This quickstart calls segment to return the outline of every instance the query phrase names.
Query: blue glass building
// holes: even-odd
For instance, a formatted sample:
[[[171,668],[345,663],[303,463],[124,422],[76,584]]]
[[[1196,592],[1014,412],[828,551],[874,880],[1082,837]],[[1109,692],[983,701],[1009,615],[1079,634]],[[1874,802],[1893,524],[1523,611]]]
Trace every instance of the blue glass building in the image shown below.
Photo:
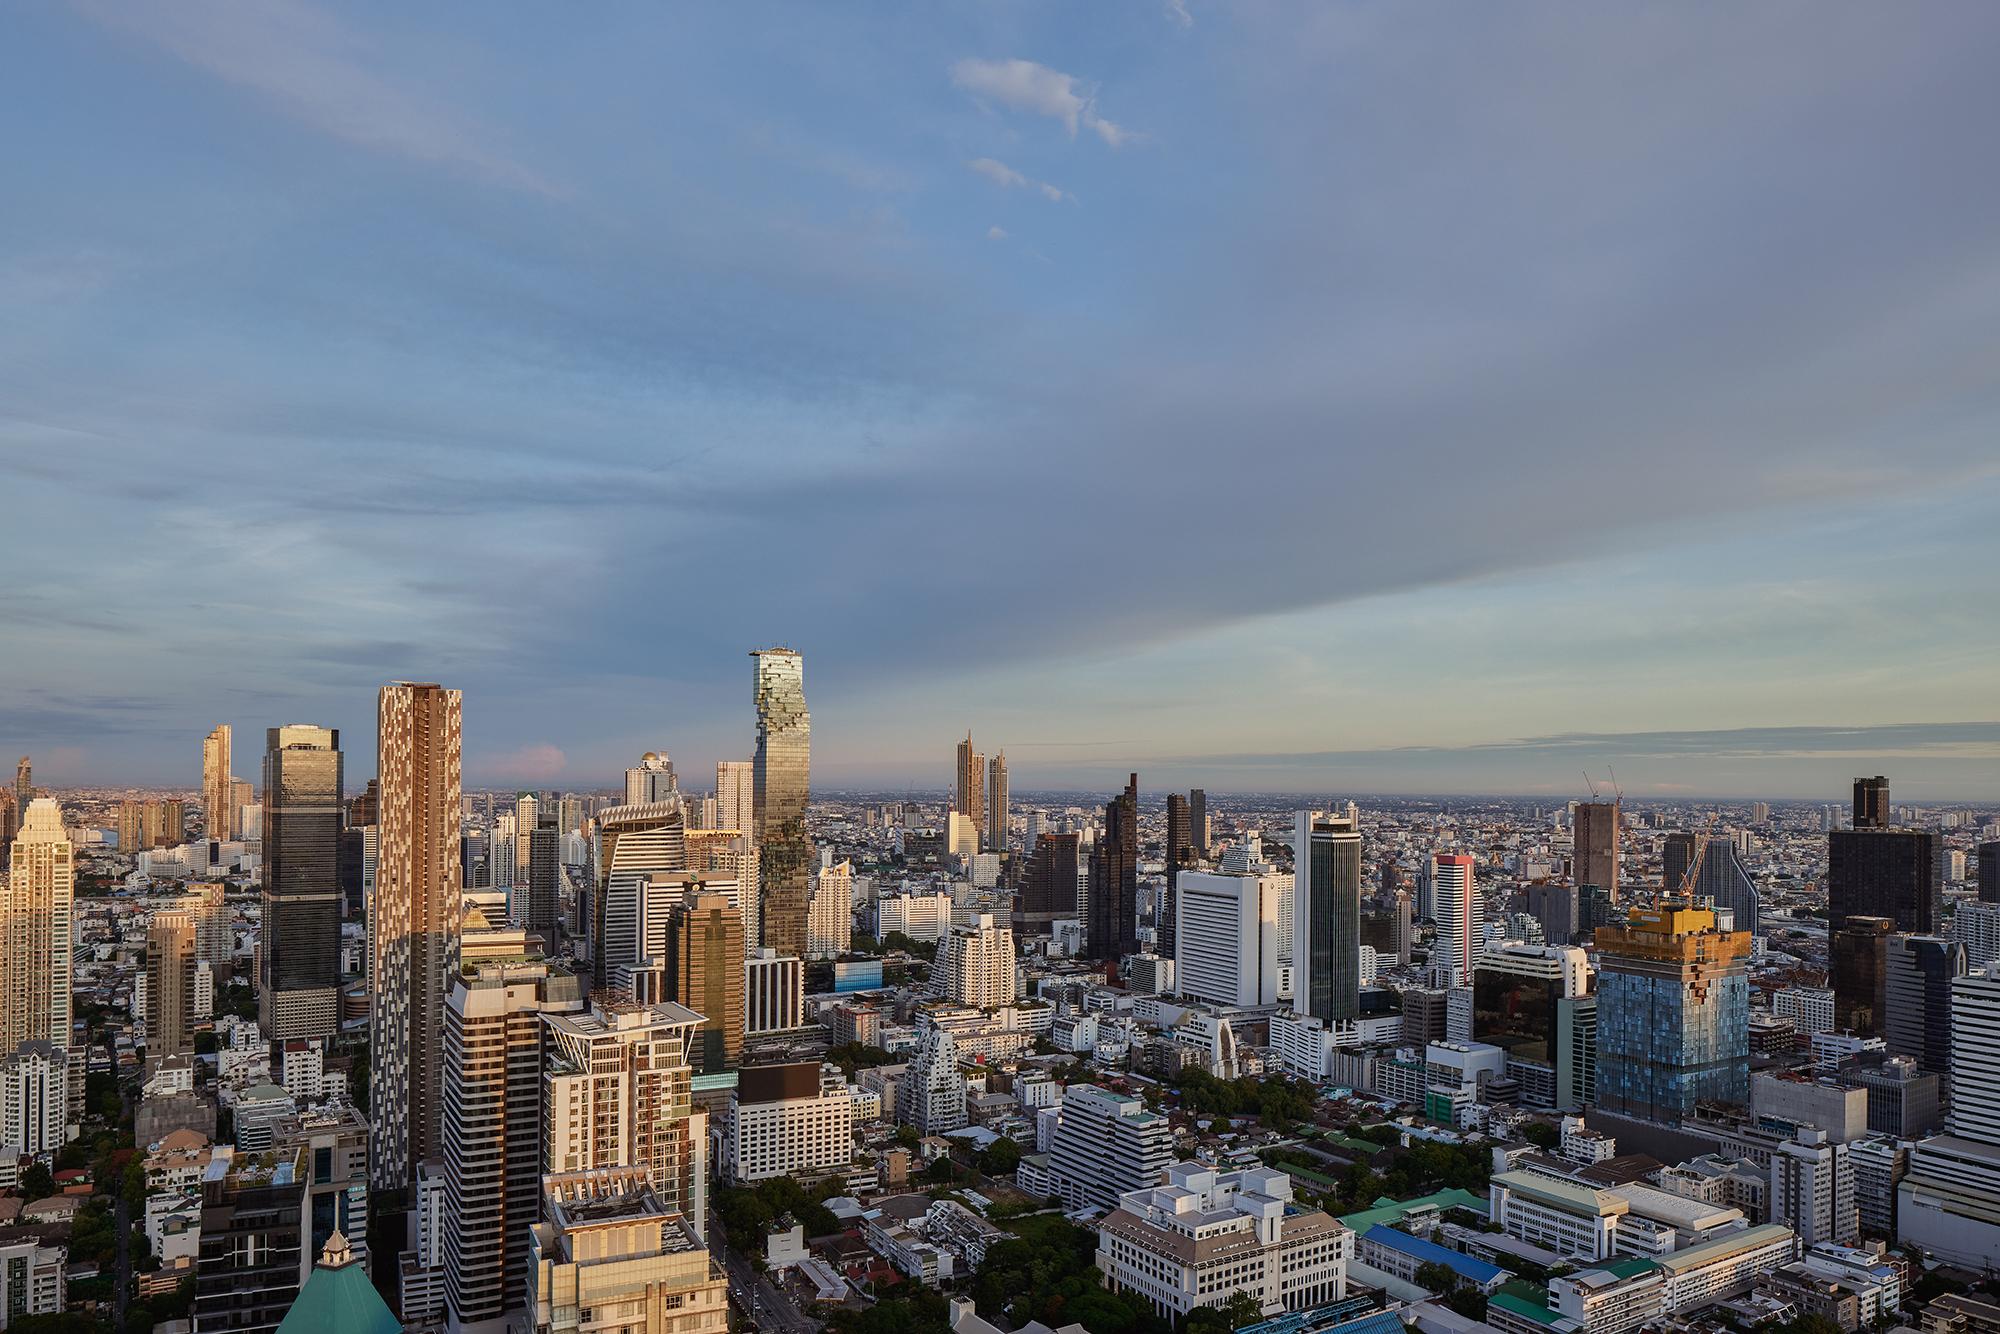
[[[1598,929],[1597,1104],[1604,1111],[1670,1124],[1687,1119],[1698,1103],[1748,1103],[1749,932],[1718,930],[1713,911],[1690,907],[1684,900],[1664,900],[1656,907],[1635,909],[1623,925]]]

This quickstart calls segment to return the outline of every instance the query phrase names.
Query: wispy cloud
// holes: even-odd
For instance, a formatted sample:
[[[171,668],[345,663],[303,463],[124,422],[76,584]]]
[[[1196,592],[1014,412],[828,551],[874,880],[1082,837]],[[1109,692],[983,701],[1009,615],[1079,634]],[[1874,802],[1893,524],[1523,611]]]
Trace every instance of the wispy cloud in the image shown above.
[[[369,46],[330,15],[299,0],[262,0],[250,5],[221,0],[187,0],[171,5],[125,5],[106,0],[76,0],[77,7],[99,25],[146,40],[196,67],[266,97],[303,122],[327,134],[368,149],[451,169],[491,184],[552,196],[566,194],[564,188],[484,141],[484,133],[450,107],[371,68]]]
[[[1036,180],[994,158],[982,157],[967,162],[970,169],[1003,188],[1031,188],[1052,202],[1060,202],[1071,197],[1066,191],[1050,183]]]
[[[982,100],[1058,120],[1073,138],[1081,125],[1094,131],[1108,146],[1119,149],[1135,137],[1133,132],[1103,117],[1097,109],[1096,90],[1070,75],[1026,59],[989,60],[969,58],[954,63],[950,75],[955,86]]]
[[[1192,28],[1194,20],[1186,0],[1165,0],[1165,11],[1170,21],[1184,30]]]
[[[987,239],[994,241],[1005,241],[1010,234],[1004,229],[996,224],[988,228]]]

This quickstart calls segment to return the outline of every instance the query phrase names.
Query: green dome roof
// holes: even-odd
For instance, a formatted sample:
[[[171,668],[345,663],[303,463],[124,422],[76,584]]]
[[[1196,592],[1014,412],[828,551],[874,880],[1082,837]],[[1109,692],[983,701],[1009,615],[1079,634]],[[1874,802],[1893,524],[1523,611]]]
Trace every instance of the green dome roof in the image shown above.
[[[278,1328],[276,1334],[403,1334],[403,1327],[369,1281],[362,1265],[353,1262],[351,1249],[339,1233],[330,1238],[320,1264],[316,1266]]]

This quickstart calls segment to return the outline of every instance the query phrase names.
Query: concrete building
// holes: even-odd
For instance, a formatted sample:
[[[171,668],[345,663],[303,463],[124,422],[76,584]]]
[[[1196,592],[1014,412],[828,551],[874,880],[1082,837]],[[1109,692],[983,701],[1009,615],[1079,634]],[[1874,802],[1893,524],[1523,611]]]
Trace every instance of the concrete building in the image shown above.
[[[1574,806],[1572,878],[1577,886],[1594,885],[1608,891],[1612,904],[1619,901],[1621,876],[1622,802],[1579,802]]]
[[[191,1315],[195,1330],[274,1332],[296,1299],[311,1264],[306,1250],[305,1165],[302,1149],[233,1152],[226,1146],[217,1148],[203,1179],[201,1232]]]
[[[1432,856],[1428,874],[1431,907],[1436,929],[1432,958],[1433,971],[1449,977],[1451,987],[1461,986],[1470,979],[1474,962],[1484,946],[1484,901],[1476,886],[1476,861],[1472,856],[1439,852]]]
[[[1173,1134],[1167,1118],[1150,1111],[1141,1099],[1092,1085],[1072,1085],[1066,1090],[1049,1148],[1049,1170],[1052,1183],[1069,1208],[1114,1207],[1122,1194],[1155,1186],[1172,1160]]]
[[[1823,1130],[1802,1126],[1793,1138],[1779,1145],[1771,1157],[1770,1221],[1792,1227],[1803,1246],[1824,1242],[1848,1245],[1857,1240],[1859,1228],[1853,1166],[1844,1143],[1835,1141]]]
[[[835,959],[852,948],[853,938],[854,880],[851,861],[845,860],[820,870],[814,882],[808,917],[808,960]]]
[[[716,1074],[733,1066],[741,1057],[745,1029],[744,992],[746,956],[742,916],[725,895],[703,894],[689,901],[675,916],[671,949],[674,1001],[704,1018],[689,1057],[699,1071]]]
[[[80,1125],[73,1113],[70,1094],[72,1085],[81,1082],[82,1053],[72,1055],[51,1043],[31,1040],[0,1059],[0,1147],[17,1156],[53,1155],[80,1133]]]
[[[913,1127],[923,1136],[960,1128],[967,1123],[965,1078],[959,1067],[957,1043],[951,1030],[933,1024],[924,1026],[921,1047],[898,1084],[896,1121]]]
[[[1110,1290],[1139,1296],[1171,1321],[1201,1307],[1220,1307],[1240,1292],[1251,1297],[1265,1316],[1310,1309],[1342,1300],[1346,1294],[1346,1270],[1353,1251],[1353,1234],[1324,1212],[1295,1205],[1290,1177],[1267,1167],[1226,1173],[1203,1164],[1184,1162],[1165,1167],[1165,1184],[1121,1193],[1116,1208],[1098,1224],[1097,1264]]]
[[[885,938],[892,932],[900,932],[918,943],[941,942],[951,930],[953,902],[949,894],[885,894],[875,903],[876,933],[879,940]]]
[[[146,970],[146,1033],[149,1058],[193,1051],[195,967],[197,963],[195,925],[191,914],[171,908],[155,912],[149,925]]]
[[[1746,1292],[1761,1274],[1792,1259],[1797,1253],[1797,1237],[1790,1227],[1766,1224],[1732,1232],[1713,1240],[1654,1258],[1664,1280],[1663,1310],[1670,1314]]]
[[[1869,1132],[1869,1095],[1864,1087],[1841,1084],[1832,1079],[1760,1072],[1751,1079],[1751,1112],[1759,1127],[1789,1138],[1802,1128],[1815,1127],[1825,1131],[1830,1142],[1842,1144],[1865,1137]]]
[[[727,1181],[741,1184],[783,1175],[804,1179],[847,1167],[854,1155],[853,1127],[856,1090],[848,1084],[837,1066],[803,1062],[744,1068],[719,1117],[720,1168]]]
[[[797,1030],[804,1025],[804,969],[800,959],[778,955],[773,949],[761,948],[746,957],[744,964],[743,1022],[745,1036]]]
[[[989,914],[981,914],[968,926],[953,929],[942,944],[936,962],[945,998],[954,1004],[990,1009],[1013,1004],[1018,996],[1016,947],[1013,928],[1003,920]]]
[[[1631,1210],[1627,1200],[1609,1191],[1524,1170],[1495,1174],[1489,1182],[1489,1217],[1505,1234],[1541,1246],[1577,1261],[1598,1262],[1614,1256],[1619,1220]]]
[[[1948,1261],[1984,1272],[1999,1267],[2000,1247],[2000,970],[1990,966],[1957,979],[1953,985],[1952,1036],[1952,1105],[1946,1133],[1920,1140],[1911,1152],[1908,1171],[1898,1188],[1897,1235],[1899,1242],[1919,1245]]]
[[[66,1049],[72,1044],[72,923],[75,882],[74,849],[55,799],[40,796],[27,803],[12,847],[4,908],[0,914],[0,1053],[13,1052],[25,1042],[42,1042]]]
[[[1224,874],[1190,870],[1179,872],[1177,946],[1174,973],[1176,991],[1184,996],[1225,1006],[1264,1007],[1279,1004],[1281,972],[1279,915],[1283,888],[1277,875],[1249,873]]]
[[[1772,996],[1772,1011],[1774,1015],[1792,1020],[1798,1032],[1806,1035],[1835,1031],[1835,995],[1830,987],[1793,986],[1779,990]]]
[[[607,1313],[615,1313],[617,1328],[657,1334],[726,1334],[730,1327],[727,1277],[686,1219],[661,1197],[642,1170],[610,1167],[595,1171],[551,1175],[545,1182],[540,1221],[527,1228],[526,1328],[534,1334],[582,1334],[603,1328]]]

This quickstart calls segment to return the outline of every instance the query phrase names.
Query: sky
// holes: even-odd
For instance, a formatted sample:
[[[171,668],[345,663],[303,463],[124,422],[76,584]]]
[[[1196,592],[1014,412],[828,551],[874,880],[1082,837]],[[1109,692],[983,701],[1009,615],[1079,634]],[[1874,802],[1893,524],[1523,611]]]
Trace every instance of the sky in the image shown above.
[[[393,678],[463,687],[468,783],[593,787],[662,747],[691,779],[753,749],[750,649],[784,643],[804,653],[817,785],[942,790],[959,735],[1007,752],[1016,789],[1204,784],[1214,790],[1580,794],[1611,766],[1627,793],[1843,798],[1849,775],[1884,771],[1909,799],[2000,798],[1994,573],[2000,564],[2000,174],[1991,169],[2000,9],[1840,4],[1014,3],[514,6],[32,0],[8,9],[0,57],[0,643],[0,753],[31,752],[45,783],[195,783],[203,732],[230,721],[247,778],[262,727],[303,720],[342,728],[351,779],[373,771],[373,691]]]

